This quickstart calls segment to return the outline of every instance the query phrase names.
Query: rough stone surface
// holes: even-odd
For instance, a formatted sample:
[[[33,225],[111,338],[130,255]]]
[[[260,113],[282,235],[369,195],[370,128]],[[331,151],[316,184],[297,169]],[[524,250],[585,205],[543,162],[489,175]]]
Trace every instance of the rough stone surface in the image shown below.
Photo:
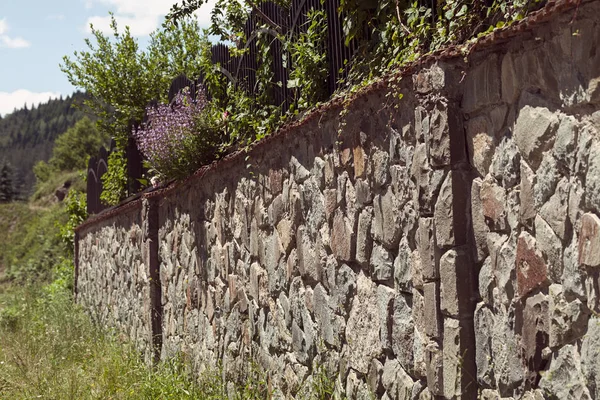
[[[600,219],[597,215],[590,213],[585,213],[581,219],[581,225],[579,237],[579,263],[585,265],[595,267],[600,266]]]
[[[234,398],[235,381],[245,381],[250,364],[267,371],[273,398],[309,398],[325,372],[334,386],[334,398],[363,399],[485,399],[600,398],[600,326],[597,316],[600,311],[600,80],[600,3],[596,1],[564,2],[554,12],[515,26],[523,30],[498,43],[492,34],[462,57],[433,59],[417,65],[392,85],[404,98],[393,103],[389,89],[378,86],[319,110],[249,149],[248,154],[234,154],[169,190],[145,193],[123,205],[96,216],[77,230],[76,265],[76,299],[99,324],[112,328],[130,340],[148,363],[183,356],[193,377],[221,365],[229,396]]]

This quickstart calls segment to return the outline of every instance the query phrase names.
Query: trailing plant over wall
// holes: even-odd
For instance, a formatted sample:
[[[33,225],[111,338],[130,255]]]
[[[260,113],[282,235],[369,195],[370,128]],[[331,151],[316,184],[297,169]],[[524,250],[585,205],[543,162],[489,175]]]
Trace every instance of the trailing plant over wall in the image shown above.
[[[212,105],[208,103],[203,89],[200,90],[196,100],[192,100],[187,90],[177,94],[172,105],[160,104],[155,107],[149,107],[146,112],[148,120],[141,128],[133,132],[140,150],[147,159],[153,173],[163,180],[188,176],[202,165],[212,161],[218,156],[222,142],[222,135],[223,121],[216,120]]]

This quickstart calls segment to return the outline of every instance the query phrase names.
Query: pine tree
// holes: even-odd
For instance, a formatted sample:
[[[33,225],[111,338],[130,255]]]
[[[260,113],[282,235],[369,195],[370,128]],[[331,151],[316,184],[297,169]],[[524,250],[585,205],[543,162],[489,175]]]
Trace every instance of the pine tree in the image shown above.
[[[4,162],[0,168],[0,203],[7,203],[13,201],[15,198],[15,193],[13,185],[12,176],[12,168],[8,162]]]

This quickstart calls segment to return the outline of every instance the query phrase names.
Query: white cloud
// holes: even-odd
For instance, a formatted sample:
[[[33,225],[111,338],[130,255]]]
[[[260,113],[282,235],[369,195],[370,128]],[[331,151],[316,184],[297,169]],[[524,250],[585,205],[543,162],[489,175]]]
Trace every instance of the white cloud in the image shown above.
[[[28,41],[20,37],[12,37],[7,34],[9,27],[5,19],[0,19],[0,48],[25,48],[31,45]]]
[[[50,99],[59,97],[61,93],[55,92],[38,92],[38,93],[23,89],[21,89],[11,92],[0,92],[0,115],[4,116],[5,115],[13,112],[15,108],[18,109],[22,108],[26,104],[30,109],[33,105],[37,105],[41,103],[46,102]]]
[[[89,4],[97,3],[102,4],[114,13],[118,25],[120,29],[129,26],[133,36],[146,36],[155,30],[161,22],[163,17],[168,13],[172,5],[176,1],[154,0],[88,0]],[[88,18],[86,25],[88,33],[90,23],[93,24],[94,28],[104,33],[111,33],[110,24],[111,20],[109,16],[93,16]],[[217,0],[208,0],[195,14],[198,18],[201,27],[207,27],[210,23],[210,12]]]

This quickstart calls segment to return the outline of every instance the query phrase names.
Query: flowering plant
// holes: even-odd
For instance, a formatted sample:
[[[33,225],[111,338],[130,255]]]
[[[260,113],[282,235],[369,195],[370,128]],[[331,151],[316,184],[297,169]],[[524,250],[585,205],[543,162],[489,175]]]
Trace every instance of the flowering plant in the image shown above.
[[[138,130],[133,132],[139,149],[146,158],[151,167],[162,179],[181,179],[191,174],[201,166],[212,161],[218,156],[221,136],[222,121],[219,114],[214,112],[204,93],[203,89],[198,90],[197,100],[192,99],[187,88],[176,95],[172,105],[162,104],[146,108],[147,120]]]

